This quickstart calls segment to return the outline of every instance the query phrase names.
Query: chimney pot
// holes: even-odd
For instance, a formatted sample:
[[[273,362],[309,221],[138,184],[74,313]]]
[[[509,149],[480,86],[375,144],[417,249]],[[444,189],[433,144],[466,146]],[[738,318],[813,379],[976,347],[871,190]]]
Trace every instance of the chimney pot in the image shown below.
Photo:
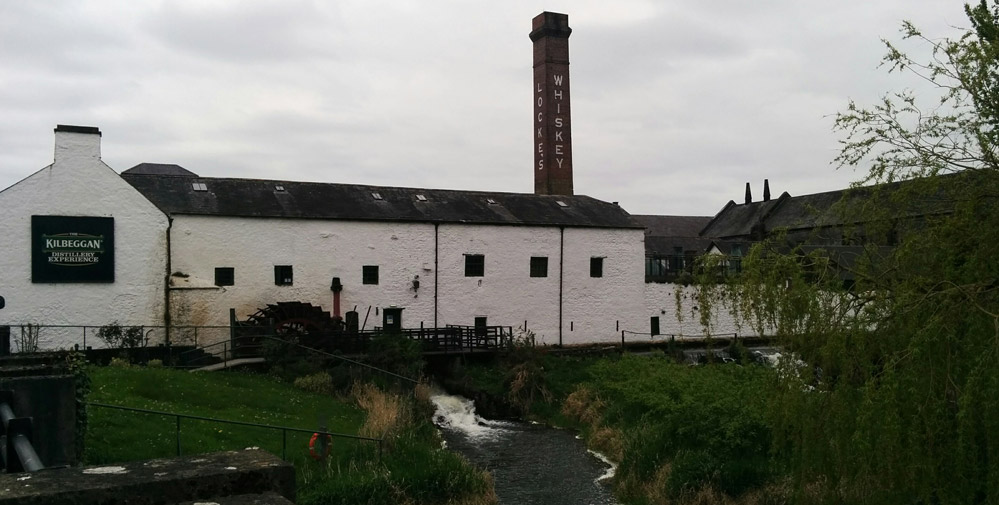
[[[764,182],[763,197],[763,201],[770,201],[771,197],[769,183],[768,179],[765,179]]]
[[[751,186],[749,182],[747,182],[745,188],[745,204],[748,204],[752,203]]]

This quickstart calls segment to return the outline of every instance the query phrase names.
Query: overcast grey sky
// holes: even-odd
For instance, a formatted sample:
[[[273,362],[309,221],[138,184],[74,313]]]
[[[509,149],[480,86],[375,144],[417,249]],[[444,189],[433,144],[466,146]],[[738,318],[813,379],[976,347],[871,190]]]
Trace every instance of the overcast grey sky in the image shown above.
[[[93,125],[101,128],[103,160],[118,172],[142,162],[175,163],[204,176],[279,179],[458,189],[528,192],[533,191],[531,18],[545,10],[569,14],[575,192],[614,202],[637,214],[714,215],[729,199],[741,200],[747,180],[759,199],[766,176],[775,195],[783,191],[797,195],[837,189],[858,178],[858,173],[830,165],[838,147],[830,116],[852,99],[869,104],[887,91],[917,84],[877,68],[884,51],[880,38],[897,39],[901,19],[909,19],[933,36],[951,35],[967,23],[959,0],[600,1],[344,1],[110,0],[92,1],[0,1],[0,190],[51,163],[55,124]]]

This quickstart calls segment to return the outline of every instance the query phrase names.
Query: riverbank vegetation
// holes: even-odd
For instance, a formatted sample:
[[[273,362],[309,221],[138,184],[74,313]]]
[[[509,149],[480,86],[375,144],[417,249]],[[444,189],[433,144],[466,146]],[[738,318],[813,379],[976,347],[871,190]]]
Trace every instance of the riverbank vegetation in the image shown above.
[[[283,452],[296,468],[299,504],[463,504],[472,505],[496,503],[490,476],[444,448],[432,421],[426,386],[420,385],[413,390],[389,391],[363,382],[347,390],[333,389],[329,376],[314,376],[298,381],[298,387],[270,376],[225,372],[190,373],[166,368],[118,366],[90,368],[92,386],[89,401],[144,409],[313,430],[324,423],[328,431],[384,439],[380,454],[376,442],[333,438],[328,458],[317,462],[309,454],[310,433],[288,433],[286,447],[280,431],[186,419],[181,420],[180,443],[182,454],[260,447],[280,456]],[[176,421],[173,417],[90,407],[85,456],[85,464],[100,464],[175,456],[177,451]]]
[[[718,258],[706,257],[696,278],[702,324],[716,308],[735,311],[761,333],[776,335],[785,355],[773,370],[751,365],[715,364],[693,367],[669,363],[658,357],[556,358],[539,353],[506,363],[500,370],[464,369],[465,386],[501,395],[531,417],[583,429],[589,443],[620,462],[614,488],[625,503],[999,504],[999,266],[994,249],[999,240],[999,0],[965,5],[970,27],[956,39],[930,39],[909,23],[903,24],[903,42],[888,44],[884,64],[890,71],[917,76],[918,91],[891,93],[872,107],[851,103],[834,121],[845,137],[837,164],[864,167],[868,174],[823,223],[842,223],[842,240],[830,245],[827,237],[805,238],[777,231],[750,248],[738,275],[723,276]],[[928,50],[924,58],[910,57],[904,44]]]
[[[957,38],[939,39],[923,35],[914,25],[904,23],[902,42],[888,44],[884,64],[890,71],[913,77],[918,89],[891,93],[873,107],[852,103],[834,121],[844,136],[838,165],[863,167],[867,173],[859,183],[874,186],[846,193],[836,222],[845,223],[843,245],[804,247],[778,234],[754,246],[743,262],[743,273],[725,283],[701,283],[703,307],[733,299],[758,329],[769,328],[804,362],[786,362],[772,393],[775,446],[786,456],[795,495],[803,502],[864,503],[999,504],[999,265],[994,251],[999,239],[999,1],[964,6],[971,26]],[[926,57],[910,57],[910,51],[925,50]]]
[[[498,363],[469,365],[457,370],[458,389],[483,391],[503,398],[529,419],[580,430],[590,448],[600,452],[619,464],[613,483],[618,497],[628,504],[665,503],[781,503],[786,492],[784,469],[772,455],[772,434],[769,417],[770,392],[776,380],[774,369],[748,362],[694,366],[679,363],[659,351],[649,355],[559,356],[523,347]]]

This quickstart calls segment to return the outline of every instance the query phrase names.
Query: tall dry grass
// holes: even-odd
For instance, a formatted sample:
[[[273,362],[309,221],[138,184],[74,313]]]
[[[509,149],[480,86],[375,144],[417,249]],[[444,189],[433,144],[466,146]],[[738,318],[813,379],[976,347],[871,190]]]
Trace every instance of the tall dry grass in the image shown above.
[[[588,447],[604,455],[613,461],[620,462],[624,454],[624,439],[621,430],[603,425],[603,414],[606,404],[590,389],[584,386],[579,386],[566,399],[562,404],[562,414],[577,420],[586,427],[585,433]]]
[[[397,434],[411,422],[409,404],[397,394],[388,393],[369,383],[357,383],[352,390],[352,395],[356,403],[368,414],[364,424],[360,430],[360,434],[367,437],[389,439],[393,435]]]

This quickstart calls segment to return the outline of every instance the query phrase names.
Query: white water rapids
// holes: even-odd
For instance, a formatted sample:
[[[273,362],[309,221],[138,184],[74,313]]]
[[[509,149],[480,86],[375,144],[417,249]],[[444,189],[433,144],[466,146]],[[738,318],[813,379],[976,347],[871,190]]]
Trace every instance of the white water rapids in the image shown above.
[[[527,423],[489,420],[477,415],[472,401],[459,396],[437,393],[430,397],[436,408],[433,421],[438,425],[449,448],[462,454],[474,464],[491,472],[500,503],[512,505],[587,505],[616,505],[617,503],[604,483],[613,476],[614,465],[601,455],[587,450],[584,442],[571,432]]]

